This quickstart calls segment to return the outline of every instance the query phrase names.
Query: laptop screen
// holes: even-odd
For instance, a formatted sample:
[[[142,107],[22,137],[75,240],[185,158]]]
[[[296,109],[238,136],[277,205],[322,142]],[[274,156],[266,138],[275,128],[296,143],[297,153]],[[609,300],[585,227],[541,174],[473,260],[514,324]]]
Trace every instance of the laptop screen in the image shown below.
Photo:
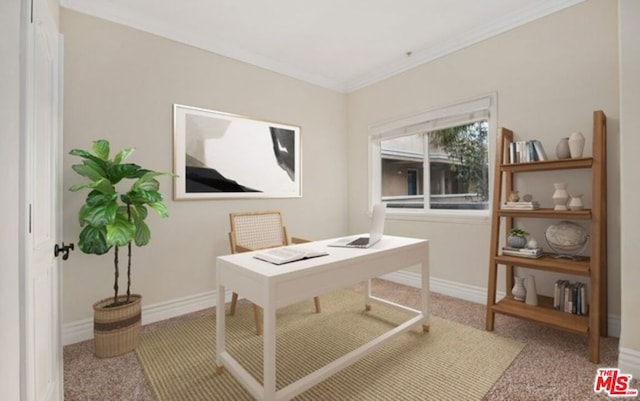
[[[370,230],[370,243],[374,243],[380,240],[382,237],[384,229],[385,218],[386,208],[386,204],[380,203],[373,206],[373,213],[371,225]]]

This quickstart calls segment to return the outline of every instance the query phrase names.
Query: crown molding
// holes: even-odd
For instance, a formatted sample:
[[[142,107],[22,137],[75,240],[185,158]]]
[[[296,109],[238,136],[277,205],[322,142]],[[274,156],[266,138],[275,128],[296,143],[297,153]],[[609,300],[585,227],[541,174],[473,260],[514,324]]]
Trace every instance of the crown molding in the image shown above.
[[[401,73],[487,39],[538,19],[583,2],[586,0],[549,0],[538,2],[530,7],[507,15],[487,25],[482,26],[434,46],[416,50],[412,52],[411,57],[404,57],[353,79],[345,83],[345,88],[347,93],[353,92]]]
[[[280,74],[345,94],[345,84],[340,81],[297,69],[269,58],[234,47],[210,37],[206,37],[193,31],[177,30],[165,24],[148,17],[136,15],[132,16],[126,8],[103,1],[71,0],[60,0],[60,5],[64,8],[126,26],[198,48],[210,52]]]
[[[411,57],[401,58],[344,82],[298,69],[269,58],[231,46],[193,31],[178,30],[145,16],[131,15],[127,9],[107,1],[69,0],[59,0],[62,7],[120,24],[211,52],[322,87],[343,93],[350,93],[446,55],[535,20],[580,3],[586,0],[545,0],[537,2],[530,7],[507,15],[487,25],[479,27],[437,45],[413,51]]]

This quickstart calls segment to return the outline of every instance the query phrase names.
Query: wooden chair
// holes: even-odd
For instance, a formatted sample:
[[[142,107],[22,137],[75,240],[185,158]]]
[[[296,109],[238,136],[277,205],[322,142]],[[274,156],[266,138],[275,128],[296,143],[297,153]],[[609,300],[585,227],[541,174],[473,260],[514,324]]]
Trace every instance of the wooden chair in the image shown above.
[[[255,212],[244,212],[230,213],[230,225],[229,240],[232,253],[237,253],[284,246],[291,244],[307,242],[309,241],[299,238],[291,238],[291,243],[288,239],[286,228],[284,225],[280,211],[257,211]],[[253,304],[256,326],[257,335],[262,335],[262,309],[257,305]],[[238,294],[233,291],[230,312],[231,317],[235,314],[238,296]],[[314,297],[315,308],[317,314],[321,312],[320,302],[319,297]]]

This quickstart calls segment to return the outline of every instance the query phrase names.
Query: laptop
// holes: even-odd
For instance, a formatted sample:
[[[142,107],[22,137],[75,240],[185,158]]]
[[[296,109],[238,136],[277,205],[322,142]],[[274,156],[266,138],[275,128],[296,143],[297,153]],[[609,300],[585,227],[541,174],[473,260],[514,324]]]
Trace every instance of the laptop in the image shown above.
[[[373,214],[369,236],[357,237],[349,237],[343,238],[329,244],[328,246],[336,247],[359,248],[368,248],[382,239],[385,219],[386,204],[381,203],[375,205],[373,209]]]

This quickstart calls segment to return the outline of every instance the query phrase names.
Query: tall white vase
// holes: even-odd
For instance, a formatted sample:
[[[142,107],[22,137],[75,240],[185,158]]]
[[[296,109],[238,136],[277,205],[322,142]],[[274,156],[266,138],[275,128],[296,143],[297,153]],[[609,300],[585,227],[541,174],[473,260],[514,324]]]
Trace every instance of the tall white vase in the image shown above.
[[[525,297],[525,303],[529,305],[536,306],[538,305],[538,298],[536,286],[535,279],[533,275],[528,275],[525,281],[526,296]]]
[[[570,135],[568,140],[568,144],[571,158],[578,158],[582,157],[584,148],[585,140],[584,135],[580,132],[575,132]]]
[[[565,138],[561,138],[556,147],[556,155],[558,159],[565,159],[570,158],[571,154],[570,153],[570,149],[568,143],[568,137],[563,137]]]
[[[555,190],[552,197],[555,206],[554,207],[555,210],[568,210],[567,206],[567,202],[569,198],[569,195],[566,189],[568,184],[564,183],[554,183]]]

